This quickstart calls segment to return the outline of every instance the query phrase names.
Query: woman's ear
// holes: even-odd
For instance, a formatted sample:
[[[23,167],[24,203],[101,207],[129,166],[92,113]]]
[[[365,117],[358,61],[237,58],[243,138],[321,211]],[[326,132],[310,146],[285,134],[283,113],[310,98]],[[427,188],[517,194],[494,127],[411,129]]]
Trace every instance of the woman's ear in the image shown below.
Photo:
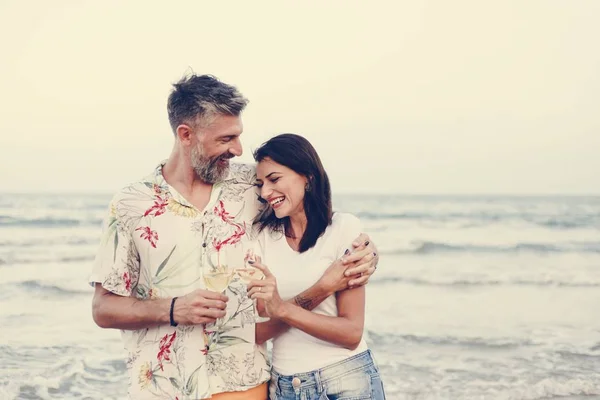
[[[305,188],[305,192],[310,192],[314,186],[313,183],[314,180],[312,176],[308,176],[306,179]]]

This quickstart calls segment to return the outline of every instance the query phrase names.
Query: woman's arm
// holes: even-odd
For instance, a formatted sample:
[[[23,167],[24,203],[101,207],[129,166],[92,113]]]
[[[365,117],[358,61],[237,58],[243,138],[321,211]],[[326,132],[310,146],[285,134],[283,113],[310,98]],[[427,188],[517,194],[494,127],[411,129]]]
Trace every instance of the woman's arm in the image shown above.
[[[347,288],[347,283],[351,278],[344,275],[345,271],[348,266],[354,266],[355,263],[345,265],[342,259],[334,261],[322,278],[309,288],[291,299],[287,301],[290,305],[294,305],[306,310],[310,311],[315,308],[327,298],[337,292]],[[274,318],[266,322],[256,324],[255,339],[257,344],[262,344],[271,339],[288,330],[291,326],[281,320]],[[258,314],[265,317],[264,301],[260,300],[257,303]],[[256,261],[260,263],[260,256]],[[248,290],[252,289],[249,285]]]
[[[328,288],[318,282],[317,283],[297,296],[292,299],[287,301],[288,304],[296,306],[309,311],[315,308],[328,297],[334,293],[333,288]],[[262,344],[271,339],[288,330],[290,326],[282,320],[274,318],[268,321],[256,324],[255,337],[256,343]],[[258,299],[257,308],[260,316],[268,316],[265,312],[264,302]]]
[[[260,281],[252,281],[249,287],[249,294],[251,298],[256,299],[264,303],[265,314],[274,319],[265,323],[257,324],[257,341],[264,342],[272,332],[277,330],[282,323],[292,326],[320,339],[352,350],[356,348],[361,341],[364,326],[365,290],[363,286],[350,290],[341,291],[336,294],[338,317],[326,316],[308,311],[289,302],[284,302],[278,294],[276,280],[267,267],[255,261],[254,266],[264,272],[265,279]]]
[[[290,305],[295,305],[305,310],[311,311],[315,308],[327,298],[335,293],[340,294],[348,288],[351,281],[356,280],[356,276],[346,274],[348,270],[367,266],[363,276],[360,277],[361,282],[357,288],[367,283],[370,276],[376,269],[368,267],[375,261],[375,253],[369,253],[370,249],[364,244],[355,249],[361,253],[350,252],[342,258],[338,259],[331,264],[320,279],[313,286],[287,301]],[[290,326],[282,320],[275,318],[266,322],[256,324],[255,339],[257,344],[262,344],[288,330]],[[264,317],[264,302],[258,301],[259,314]]]
[[[361,341],[364,327],[365,291],[364,285],[355,289],[345,290],[336,294],[338,313],[338,317],[327,316],[311,312],[285,302],[280,314],[274,317],[319,339],[353,350],[357,348]]]
[[[319,280],[312,286],[288,301],[291,305],[295,305],[305,310],[311,311],[327,298],[335,293],[344,291],[349,288],[358,287],[367,284],[370,277],[375,271],[378,258],[375,249],[374,245],[368,235],[358,233],[361,229],[360,222],[357,218],[346,218],[343,233],[340,237],[340,245],[346,245],[353,237],[353,233],[358,236],[352,241],[352,246],[338,249],[340,257],[335,260],[327,269]],[[261,344],[287,331],[292,326],[280,319],[273,318],[267,322],[256,324],[255,339],[257,343]],[[262,235],[258,240],[259,251],[261,255],[265,252]],[[264,305],[263,301],[258,301],[258,308],[260,316],[264,316]],[[341,313],[340,299],[338,295],[338,307]],[[261,262],[260,257],[256,257],[256,262]]]

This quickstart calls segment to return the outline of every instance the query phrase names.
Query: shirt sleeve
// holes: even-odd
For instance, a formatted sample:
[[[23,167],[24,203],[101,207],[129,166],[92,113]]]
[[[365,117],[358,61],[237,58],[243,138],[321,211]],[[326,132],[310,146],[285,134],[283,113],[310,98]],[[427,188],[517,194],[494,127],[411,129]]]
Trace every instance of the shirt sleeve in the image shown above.
[[[346,213],[339,213],[338,217],[340,220],[338,235],[339,238],[337,252],[337,258],[342,257],[347,249],[352,251],[352,242],[362,233],[362,225],[360,220],[354,215]]]
[[[100,283],[104,289],[121,296],[131,296],[138,282],[140,271],[139,255],[133,239],[133,235],[126,222],[128,220],[126,210],[120,206],[119,194],[111,201],[108,214],[104,220],[100,244],[92,268],[92,272],[89,280],[90,284]]]

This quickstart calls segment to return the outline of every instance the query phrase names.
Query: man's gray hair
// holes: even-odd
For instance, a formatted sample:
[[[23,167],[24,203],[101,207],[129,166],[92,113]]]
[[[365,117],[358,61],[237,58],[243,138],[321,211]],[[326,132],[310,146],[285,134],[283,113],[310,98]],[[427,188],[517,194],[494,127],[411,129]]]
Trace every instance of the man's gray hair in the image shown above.
[[[223,83],[211,75],[198,75],[192,74],[183,78],[173,85],[174,88],[168,99],[168,117],[174,134],[179,125],[188,124],[194,127],[199,123],[203,125],[209,124],[213,116],[220,115],[239,116],[249,102],[234,86]]]

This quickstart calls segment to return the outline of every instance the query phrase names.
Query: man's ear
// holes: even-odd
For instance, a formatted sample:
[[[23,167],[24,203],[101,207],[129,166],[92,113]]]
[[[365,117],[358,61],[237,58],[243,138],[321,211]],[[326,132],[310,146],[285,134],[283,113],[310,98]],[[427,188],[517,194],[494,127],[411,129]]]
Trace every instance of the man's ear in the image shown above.
[[[191,145],[193,140],[194,131],[193,130],[189,125],[185,124],[180,124],[176,129],[176,133],[177,139],[181,142],[186,145]]]

